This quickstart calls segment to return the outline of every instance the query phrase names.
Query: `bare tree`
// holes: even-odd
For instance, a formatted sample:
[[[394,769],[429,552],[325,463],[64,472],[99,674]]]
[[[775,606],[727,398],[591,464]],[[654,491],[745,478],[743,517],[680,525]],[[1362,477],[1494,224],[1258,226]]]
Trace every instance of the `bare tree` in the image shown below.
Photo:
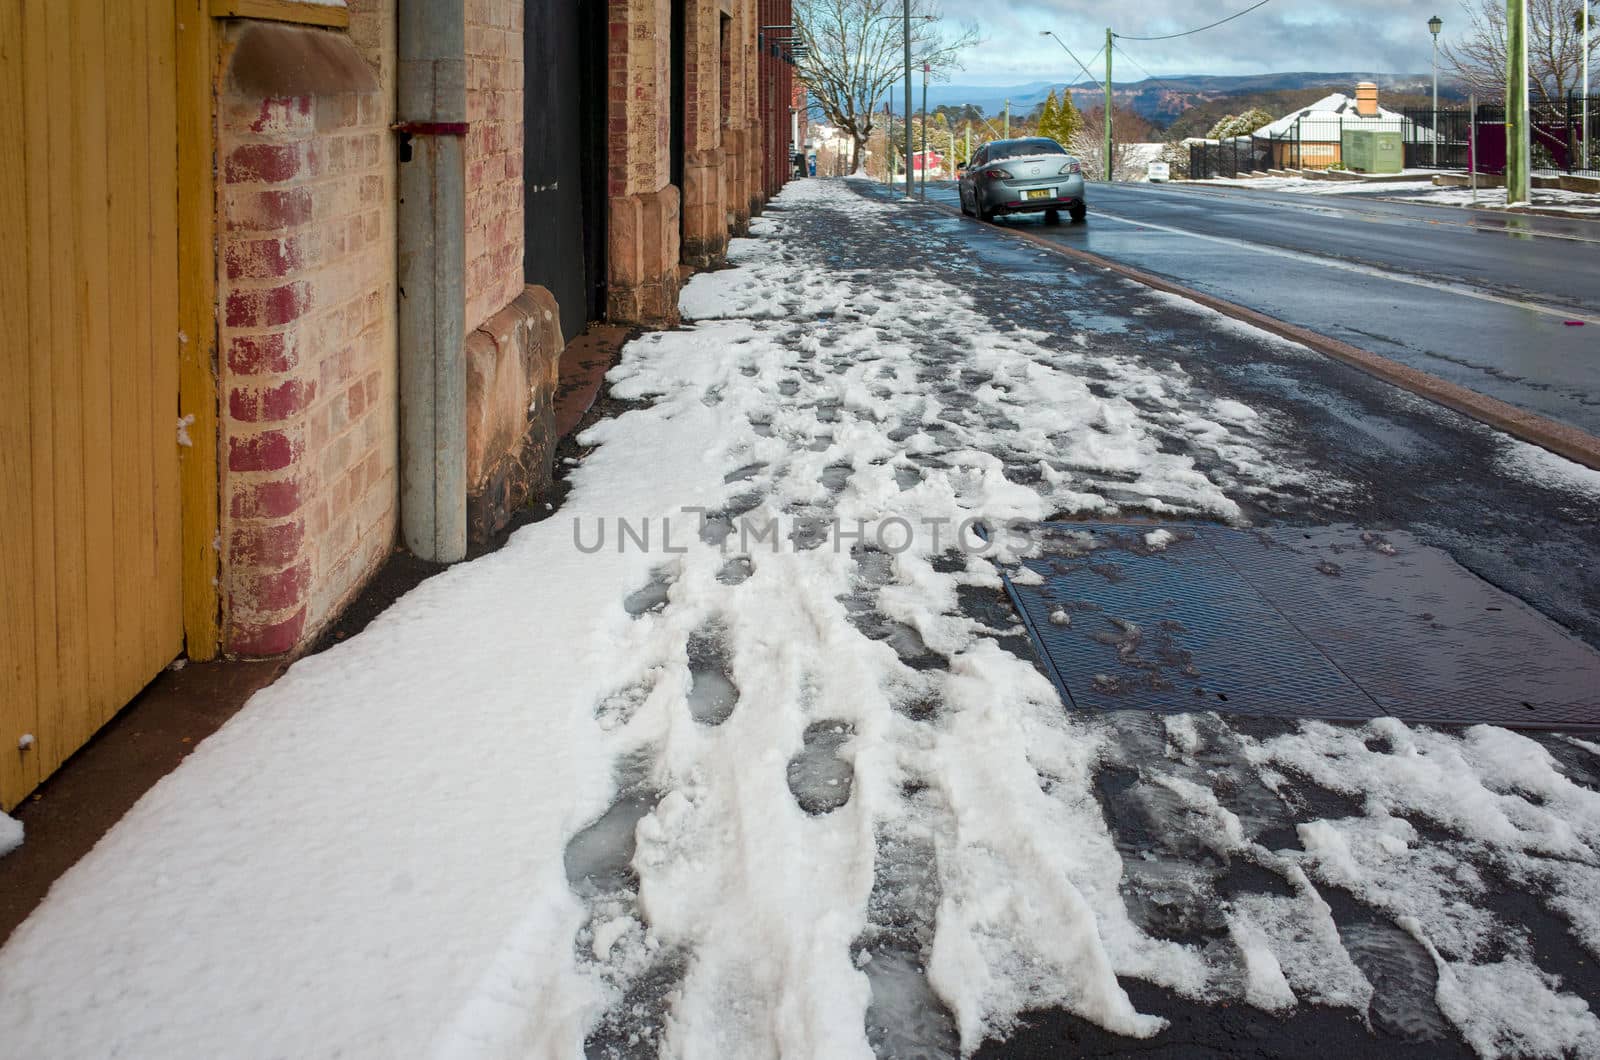
[[[1133,148],[1134,144],[1153,142],[1157,134],[1148,121],[1127,107],[1115,106],[1113,112],[1112,177],[1113,181],[1129,181],[1139,179],[1145,168],[1141,154]],[[1091,181],[1103,181],[1105,174],[1104,105],[1083,111],[1083,124],[1066,146],[1081,161],[1084,178]]]
[[[1535,91],[1547,102],[1559,101],[1578,87],[1582,63],[1581,0],[1527,0],[1529,75]],[[1507,51],[1506,5],[1503,0],[1462,0],[1461,5],[1469,23],[1465,32],[1455,37],[1456,43],[1442,45],[1440,49],[1465,84],[1482,99],[1501,99],[1506,87]],[[1600,53],[1600,37],[1591,41],[1591,55]]]
[[[853,143],[850,172],[858,171],[864,146],[882,116],[880,104],[904,74],[904,41],[903,0],[797,0],[793,8],[798,34],[809,47],[800,62],[800,75],[811,97],[829,123],[849,135]],[[939,0],[911,0],[913,57],[916,66],[930,65],[933,80],[947,80],[951,71],[960,68],[960,52],[979,41],[976,25],[949,29],[940,20]]]

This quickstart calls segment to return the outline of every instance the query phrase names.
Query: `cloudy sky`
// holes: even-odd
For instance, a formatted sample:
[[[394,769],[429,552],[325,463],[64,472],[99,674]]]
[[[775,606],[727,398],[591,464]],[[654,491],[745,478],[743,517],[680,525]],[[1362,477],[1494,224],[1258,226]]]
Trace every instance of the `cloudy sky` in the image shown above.
[[[1152,74],[1245,74],[1278,71],[1356,71],[1420,73],[1431,69],[1431,41],[1425,22],[1436,13],[1446,22],[1441,41],[1465,27],[1466,17],[1456,0],[1272,0],[1266,6],[1222,26],[1191,37],[1159,42],[1120,41],[1120,48]],[[952,79],[963,84],[1013,84],[1084,76],[1054,41],[1038,33],[1051,28],[1100,76],[1104,60],[1089,61],[1102,45],[1107,25],[1123,36],[1156,36],[1195,28],[1246,8],[1251,0],[942,0],[946,18],[977,21],[986,42],[969,53],[964,69]],[[1143,75],[1118,55],[1117,80],[1139,80]]]

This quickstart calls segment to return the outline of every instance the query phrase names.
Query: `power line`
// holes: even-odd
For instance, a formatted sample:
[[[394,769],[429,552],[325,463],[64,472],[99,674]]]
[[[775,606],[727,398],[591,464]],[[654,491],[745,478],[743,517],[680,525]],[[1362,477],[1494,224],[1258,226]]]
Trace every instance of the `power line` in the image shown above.
[[[1260,0],[1250,7],[1207,25],[1179,33],[1157,36],[1127,36],[1120,34],[1113,34],[1114,37],[1128,40],[1141,41],[1159,41],[1179,38],[1199,33],[1224,24],[1256,10],[1271,0]]]
[[[1142,73],[1149,80],[1175,93],[1183,91],[1152,74],[1134,59],[1121,47],[1114,44],[1114,50]]]
[[[1087,76],[1091,84],[1098,83],[1098,79],[1089,69],[1055,33],[1047,30],[1041,33],[1052,37]],[[1092,64],[1105,50],[1103,45],[1088,61]]]

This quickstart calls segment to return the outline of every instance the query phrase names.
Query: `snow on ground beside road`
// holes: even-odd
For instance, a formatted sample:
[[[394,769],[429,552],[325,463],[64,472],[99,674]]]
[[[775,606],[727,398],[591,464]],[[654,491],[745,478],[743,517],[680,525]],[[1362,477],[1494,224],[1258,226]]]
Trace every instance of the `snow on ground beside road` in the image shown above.
[[[1475,195],[1470,188],[1445,188],[1434,185],[1431,178],[1412,181],[1371,181],[1268,177],[1264,178],[1215,178],[1187,183],[1197,186],[1210,185],[1319,196],[1357,194],[1380,197],[1395,197],[1405,202],[1452,206],[1477,206],[1499,209],[1506,208],[1505,188],[1480,188]],[[1533,212],[1548,210],[1600,215],[1600,197],[1592,193],[1575,192],[1558,189],[1537,189],[1532,192],[1532,201],[1525,207]]]
[[[1536,189],[1531,192],[1532,200],[1523,207],[1533,212],[1552,210],[1600,216],[1600,195],[1556,189]],[[1422,194],[1405,196],[1403,201],[1455,206],[1469,206],[1475,204],[1471,188],[1428,188]],[[1482,188],[1476,194],[1476,205],[1500,209],[1506,207],[1506,192],[1504,188]]]
[[[22,844],[24,835],[22,824],[0,811],[0,857],[2,857]]]
[[[1374,182],[1335,179],[1323,180],[1296,177],[1218,178],[1186,182],[1196,186],[1211,185],[1310,195],[1364,194],[1368,195],[1427,191],[1434,188],[1431,176],[1414,180]]]
[[[1130,1037],[1155,1034],[1163,1020],[1132,1005],[1121,981],[1139,978],[1193,999],[1286,1012],[1312,1002],[1399,1020],[1423,1038],[1460,1028],[1484,1054],[1553,1045],[1583,1052],[1596,1043],[1594,1016],[1538,966],[1524,930],[1481,902],[1484,864],[1539,886],[1600,956],[1592,896],[1600,850],[1598,799],[1536,743],[1490,728],[1452,737],[1389,723],[1247,735],[1214,716],[1068,713],[1002,603],[998,566],[1040,546],[1007,528],[1060,512],[1238,518],[1239,499],[1300,478],[1275,447],[1271,417],[1202,390],[1154,343],[992,321],[961,283],[990,283],[921,266],[943,238],[837,182],[802,181],[786,189],[723,271],[694,277],[681,303],[697,323],[630,342],[610,377],[613,397],[649,403],[591,428],[561,513],[517,532],[503,550],[425,582],[351,641],[295,665],[139,803],[0,951],[0,1038],[21,1055],[328,1055],[553,1056],[774,1056],[956,1055],[1011,1030],[1026,1010],[1060,1007]],[[898,247],[895,265],[842,262],[861,246]],[[1353,923],[1322,887],[1354,893],[1372,912]]]
[[[1497,464],[1505,472],[1527,480],[1557,486],[1572,492],[1591,496],[1600,494],[1600,471],[1582,465],[1537,446],[1514,439],[1506,438],[1497,457]]]

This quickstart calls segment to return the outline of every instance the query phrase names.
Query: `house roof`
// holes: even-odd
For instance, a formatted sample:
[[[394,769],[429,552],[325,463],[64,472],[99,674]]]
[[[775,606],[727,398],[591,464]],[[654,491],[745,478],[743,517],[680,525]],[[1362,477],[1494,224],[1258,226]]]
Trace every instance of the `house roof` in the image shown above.
[[[1322,136],[1308,135],[1316,126],[1326,126],[1329,140],[1338,140],[1341,126],[1367,121],[1379,121],[1398,124],[1407,121],[1402,115],[1380,107],[1377,117],[1364,118],[1359,114],[1356,100],[1341,93],[1335,93],[1280,118],[1268,125],[1255,131],[1253,135],[1260,138],[1281,137],[1291,133],[1296,123],[1304,120],[1301,127],[1302,137],[1308,139],[1322,139]]]

